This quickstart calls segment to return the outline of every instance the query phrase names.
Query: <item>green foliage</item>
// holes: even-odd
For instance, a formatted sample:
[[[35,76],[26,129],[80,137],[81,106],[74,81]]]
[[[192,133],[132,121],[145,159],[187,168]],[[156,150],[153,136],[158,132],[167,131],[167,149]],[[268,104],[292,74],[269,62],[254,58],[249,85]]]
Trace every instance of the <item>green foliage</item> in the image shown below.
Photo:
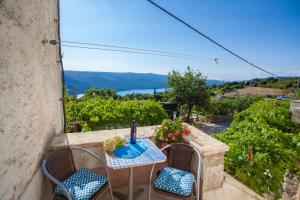
[[[163,92],[159,92],[155,94],[155,100],[162,102],[166,102],[171,101],[171,92],[169,91],[165,91]]]
[[[296,89],[295,96],[296,99],[299,100],[300,100],[300,89],[298,89],[300,88]]]
[[[206,104],[208,102],[209,98],[209,92],[207,91],[206,84],[206,78],[198,71],[194,71],[188,67],[186,71],[182,74],[181,74],[177,71],[171,71],[168,75],[168,83],[171,87],[171,97],[173,97],[175,101],[182,104],[187,105],[188,109],[188,113],[187,120],[188,122],[192,110],[195,105],[198,106],[202,106]]]
[[[101,89],[92,88],[88,89],[84,94],[84,97],[83,98],[97,97],[106,98],[111,98],[116,99],[121,98],[116,92],[116,91],[109,89]]]
[[[154,99],[154,95],[152,94],[146,94],[132,93],[133,94],[128,94],[123,97],[123,99],[134,100],[152,100]]]
[[[175,120],[173,121],[169,119],[165,119],[164,121],[163,119],[162,125],[156,130],[154,135],[157,145],[163,147],[167,145],[167,144],[176,143],[182,142],[185,137],[190,134],[191,131],[184,125],[178,120]]]
[[[168,101],[170,98],[170,93],[169,91],[159,92],[155,94],[155,96],[152,94],[144,94],[136,93],[128,94],[124,96],[118,95],[116,91],[111,89],[103,89],[89,88],[84,94],[83,98],[99,97],[107,99],[110,98],[122,100],[156,100],[161,102],[166,101]]]
[[[66,128],[68,132],[72,132],[72,122],[74,121],[79,122],[81,127],[83,131],[89,131],[94,130],[116,128],[125,127],[129,127],[130,123],[133,119],[137,120],[139,126],[148,125],[160,124],[167,116],[163,108],[160,103],[152,100],[139,101],[135,100],[115,100],[111,98],[107,99],[102,98],[95,96],[97,97],[90,98],[70,99],[65,102],[66,115],[67,121],[67,126]]]
[[[297,79],[295,78],[290,78],[284,77],[280,78],[268,77],[270,78],[260,79],[256,78],[256,79],[245,81],[241,81],[239,82],[235,81],[231,82],[227,82],[223,84],[217,86],[215,85],[210,86],[209,89],[212,92],[218,94],[222,94],[226,92],[229,92],[234,91],[238,89],[241,89],[247,86],[259,87],[270,88],[286,89],[291,90],[297,87]]]
[[[198,110],[200,113],[208,116],[223,115],[232,115],[236,112],[239,112],[246,109],[252,104],[257,101],[258,101],[264,98],[263,97],[251,95],[247,96],[241,96],[225,98],[219,100],[212,98],[209,104],[205,107]]]
[[[300,156],[300,129],[291,122],[291,114],[289,110],[289,101],[263,100],[255,103],[247,109],[234,115],[234,119],[228,131],[222,134],[215,135],[216,138],[229,145],[230,149],[225,155],[225,170],[234,176],[242,182],[260,194],[273,192],[276,194],[276,198],[280,198],[283,179],[287,168],[291,174],[299,173],[299,168],[296,164]]]
[[[269,78],[260,80],[259,78],[256,82],[257,84],[257,86],[262,87],[273,88],[286,89],[295,88],[297,83],[297,79],[293,78],[277,79],[273,77],[271,77]]]
[[[234,81],[232,82],[226,82],[222,84],[218,85],[212,85],[208,87],[208,90],[213,94],[225,94],[223,93],[234,91],[238,89],[241,89],[247,86],[247,82],[243,81],[239,82]]]

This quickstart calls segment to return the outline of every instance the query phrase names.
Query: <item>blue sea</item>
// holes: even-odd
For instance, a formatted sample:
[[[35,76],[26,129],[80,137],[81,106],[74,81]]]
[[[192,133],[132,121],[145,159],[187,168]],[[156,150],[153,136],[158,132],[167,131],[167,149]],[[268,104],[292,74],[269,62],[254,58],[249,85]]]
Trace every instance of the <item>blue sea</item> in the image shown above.
[[[124,96],[128,94],[152,94],[154,93],[154,89],[142,89],[140,90],[130,90],[122,91],[118,91],[117,94],[121,96]],[[156,92],[163,92],[169,89],[165,88],[158,88],[157,87]]]

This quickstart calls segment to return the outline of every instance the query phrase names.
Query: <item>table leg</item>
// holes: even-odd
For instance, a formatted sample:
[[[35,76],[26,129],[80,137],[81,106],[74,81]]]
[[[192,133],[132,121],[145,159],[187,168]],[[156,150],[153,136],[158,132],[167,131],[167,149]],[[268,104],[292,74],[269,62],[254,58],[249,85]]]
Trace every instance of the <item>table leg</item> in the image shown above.
[[[130,169],[129,185],[129,193],[128,200],[133,200],[137,199],[139,195],[141,195],[144,191],[145,190],[141,188],[137,190],[137,191],[133,193],[133,189],[134,185],[133,187],[134,171],[132,166]]]
[[[129,200],[133,200],[133,167],[130,167],[130,171],[129,182],[129,194],[128,198]]]
[[[134,169],[135,168],[131,167],[129,169],[129,180],[128,189],[129,187],[128,195],[123,194],[119,192],[114,191],[113,194],[113,195],[119,199],[123,200],[128,199],[126,200],[131,200],[138,199],[136,198],[144,192],[144,189],[140,188],[139,190],[134,193],[133,192],[133,184],[134,180],[133,182],[134,176]]]
[[[148,192],[148,200],[152,199],[151,198],[152,183],[152,177],[155,164],[152,164],[150,175],[149,179]]]

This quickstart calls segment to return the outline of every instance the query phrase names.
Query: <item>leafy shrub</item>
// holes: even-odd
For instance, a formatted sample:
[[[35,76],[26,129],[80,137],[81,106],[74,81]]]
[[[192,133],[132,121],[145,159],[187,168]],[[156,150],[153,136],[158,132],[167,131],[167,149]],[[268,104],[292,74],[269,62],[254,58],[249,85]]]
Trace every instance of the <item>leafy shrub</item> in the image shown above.
[[[210,104],[206,107],[200,109],[200,113],[207,115],[213,115],[211,116],[220,115],[232,115],[236,112],[239,112],[246,109],[252,104],[257,101],[258,101],[264,98],[263,97],[251,95],[252,96],[241,96],[226,98],[218,100],[216,99],[211,99]]]
[[[234,119],[228,131],[222,134],[215,135],[216,138],[229,145],[230,149],[225,155],[225,170],[234,176],[242,182],[260,194],[274,192],[277,198],[280,197],[283,179],[287,168],[291,174],[299,173],[299,166],[295,165],[300,156],[300,129],[291,122],[291,114],[289,110],[289,102],[272,100],[264,100],[255,103],[247,109],[234,115]]]
[[[190,129],[188,128],[178,120],[175,120],[173,121],[169,119],[165,119],[162,123],[161,127],[158,128],[155,132],[155,139],[158,145],[162,147],[166,146],[167,144],[176,143],[182,142],[185,137],[191,133]]]
[[[295,94],[296,99],[299,100],[300,100],[300,89],[298,89],[300,88],[296,89]]]
[[[160,124],[167,116],[163,108],[160,103],[152,100],[139,101],[135,100],[124,100],[104,99],[100,97],[95,97],[93,98],[85,98],[74,101],[70,100],[66,102],[65,110],[66,108],[67,128],[68,132],[72,131],[72,121],[80,122],[81,127],[83,131],[89,131],[94,130],[115,128],[128,127],[130,126],[130,122],[135,118],[140,126],[149,125]]]

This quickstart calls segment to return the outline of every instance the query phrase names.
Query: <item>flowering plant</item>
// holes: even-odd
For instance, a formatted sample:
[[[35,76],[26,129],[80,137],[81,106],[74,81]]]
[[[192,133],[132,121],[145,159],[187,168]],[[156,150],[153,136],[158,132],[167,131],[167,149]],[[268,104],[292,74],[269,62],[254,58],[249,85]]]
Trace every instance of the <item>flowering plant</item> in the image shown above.
[[[174,143],[178,143],[182,142],[185,137],[191,133],[191,130],[187,126],[183,124],[178,120],[174,120],[174,121],[167,119],[163,121],[161,126],[158,128],[156,130],[154,136],[155,134],[155,139],[158,145],[158,146],[163,147],[169,144]]]
[[[110,138],[104,141],[104,147],[105,151],[109,152],[113,152],[116,148],[120,148],[121,146],[125,144],[125,140],[123,136],[116,136],[111,138]]]

